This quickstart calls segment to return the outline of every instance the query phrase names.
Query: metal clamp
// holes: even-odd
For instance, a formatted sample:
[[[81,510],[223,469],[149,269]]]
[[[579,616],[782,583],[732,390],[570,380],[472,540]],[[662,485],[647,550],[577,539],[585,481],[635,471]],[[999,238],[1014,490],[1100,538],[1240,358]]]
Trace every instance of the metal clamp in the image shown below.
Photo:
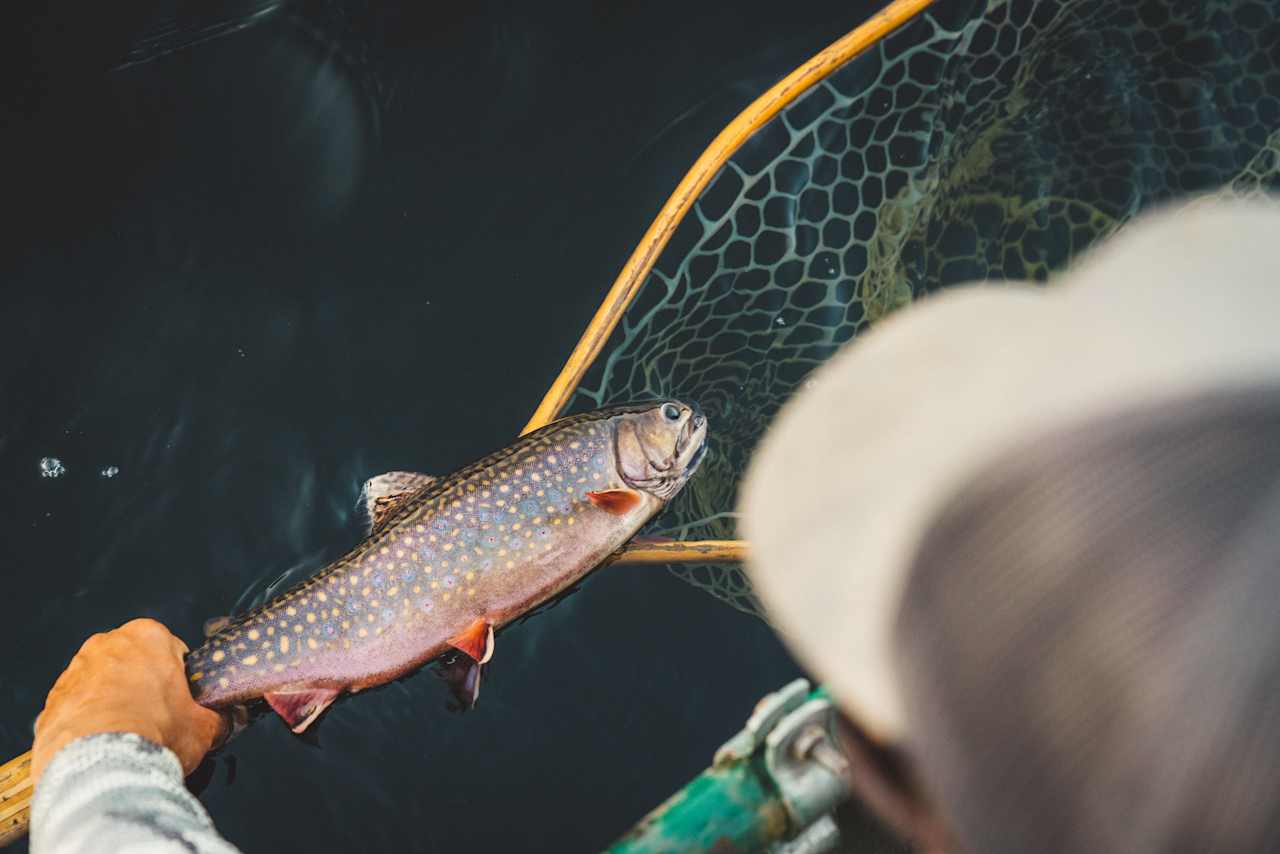
[[[766,696],[757,705],[745,727],[716,752],[713,767],[723,767],[731,763],[748,759],[763,747],[764,767],[777,789],[781,801],[794,827],[805,828],[822,818],[849,795],[848,764],[836,741],[836,709],[822,691],[812,692],[808,680],[801,678]]]
[[[799,678],[780,689],[767,695],[758,702],[744,728],[716,751],[712,767],[722,767],[733,762],[747,759],[764,743],[768,735],[787,714],[802,705],[810,693],[810,683],[805,678]]]
[[[849,763],[840,749],[836,737],[837,712],[830,700],[823,695],[812,698],[777,722],[765,739],[765,766],[777,787],[782,801],[792,821],[799,827],[807,827],[829,812],[849,795]]]

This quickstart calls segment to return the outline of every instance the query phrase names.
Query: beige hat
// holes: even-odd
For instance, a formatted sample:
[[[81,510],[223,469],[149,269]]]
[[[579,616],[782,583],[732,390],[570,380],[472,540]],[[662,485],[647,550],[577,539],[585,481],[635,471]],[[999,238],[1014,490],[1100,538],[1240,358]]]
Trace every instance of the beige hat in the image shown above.
[[[1190,394],[1280,378],[1280,209],[1263,202],[1203,203],[1141,216],[1047,287],[1020,284],[959,286],[928,298],[878,324],[813,374],[813,383],[785,406],[757,451],[741,488],[742,529],[754,548],[748,572],[775,625],[801,660],[874,737],[897,741],[905,728],[901,686],[891,666],[891,637],[909,567],[929,523],[971,474],[1017,444],[1090,417]]]

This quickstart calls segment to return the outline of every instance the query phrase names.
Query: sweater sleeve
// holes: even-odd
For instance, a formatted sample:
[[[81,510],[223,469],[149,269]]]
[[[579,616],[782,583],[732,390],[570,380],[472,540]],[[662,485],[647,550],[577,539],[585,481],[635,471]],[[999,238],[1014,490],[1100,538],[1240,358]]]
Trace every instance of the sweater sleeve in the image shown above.
[[[186,790],[179,760],[170,750],[133,733],[105,733],[80,738],[61,749],[49,763],[37,787],[32,805],[30,832],[31,854],[90,854],[94,852],[125,854],[238,854],[238,850],[219,836],[201,804]]]

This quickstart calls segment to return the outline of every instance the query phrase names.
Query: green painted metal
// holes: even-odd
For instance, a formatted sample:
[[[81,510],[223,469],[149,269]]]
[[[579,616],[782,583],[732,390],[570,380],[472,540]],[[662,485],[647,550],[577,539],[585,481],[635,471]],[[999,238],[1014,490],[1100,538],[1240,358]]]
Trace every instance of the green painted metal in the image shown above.
[[[634,829],[608,849],[608,854],[667,854],[671,852],[713,852],[717,854],[766,851],[802,828],[794,827],[766,761],[766,737],[788,713],[815,699],[829,698],[824,685],[811,690],[802,679],[761,700],[746,726],[717,752],[714,764],[643,819]]]
[[[757,751],[753,756],[709,768],[646,817],[629,833],[607,850],[612,854],[666,854],[670,852],[744,852],[761,851],[787,835],[789,826],[785,810],[765,769],[761,752]]]

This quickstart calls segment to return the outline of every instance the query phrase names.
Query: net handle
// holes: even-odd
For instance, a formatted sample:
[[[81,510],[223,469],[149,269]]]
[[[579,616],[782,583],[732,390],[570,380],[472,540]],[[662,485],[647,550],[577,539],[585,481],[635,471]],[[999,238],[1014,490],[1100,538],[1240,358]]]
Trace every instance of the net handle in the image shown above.
[[[860,26],[825,48],[761,95],[724,128],[697,160],[659,212],[619,274],[555,381],[522,431],[522,435],[551,423],[563,410],[585,374],[599,354],[629,305],[633,302],[652,267],[692,205],[733,154],[757,130],[812,87],[857,56],[872,47],[927,8],[935,0],[893,0]]]

